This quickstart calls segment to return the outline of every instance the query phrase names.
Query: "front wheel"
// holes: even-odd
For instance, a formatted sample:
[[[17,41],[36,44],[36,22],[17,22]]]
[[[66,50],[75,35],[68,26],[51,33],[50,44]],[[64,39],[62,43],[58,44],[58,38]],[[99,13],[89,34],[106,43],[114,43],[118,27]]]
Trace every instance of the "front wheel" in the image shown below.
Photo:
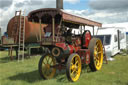
[[[50,79],[51,78],[55,75],[56,71],[56,70],[57,69],[52,67],[56,64],[56,62],[55,58],[51,55],[50,54],[47,54],[43,55],[40,59],[38,67],[39,71],[40,74],[42,78],[46,79]]]
[[[78,80],[80,76],[81,72],[81,60],[79,55],[75,53],[74,53],[70,55],[68,59],[66,69],[66,73],[68,80],[74,82]]]

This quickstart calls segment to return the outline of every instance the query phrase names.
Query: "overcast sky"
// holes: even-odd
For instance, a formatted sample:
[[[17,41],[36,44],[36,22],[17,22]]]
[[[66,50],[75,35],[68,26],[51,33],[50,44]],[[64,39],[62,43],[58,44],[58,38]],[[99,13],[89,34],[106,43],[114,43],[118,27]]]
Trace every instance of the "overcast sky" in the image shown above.
[[[68,12],[82,16],[86,18],[100,22],[104,24],[124,23],[128,23],[128,0],[64,0],[64,9]],[[5,31],[6,31],[8,21],[14,16],[16,10],[24,10],[24,8],[26,12],[26,16],[30,11],[37,9],[42,8],[55,8],[56,6],[56,0],[0,0],[0,26],[4,32]],[[128,25],[127,26],[128,28]]]

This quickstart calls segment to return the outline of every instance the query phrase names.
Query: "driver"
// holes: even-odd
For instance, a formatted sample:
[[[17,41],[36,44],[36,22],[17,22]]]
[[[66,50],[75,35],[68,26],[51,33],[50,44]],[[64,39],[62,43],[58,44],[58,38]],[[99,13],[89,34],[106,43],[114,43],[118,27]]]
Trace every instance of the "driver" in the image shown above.
[[[69,44],[73,43],[72,42],[72,29],[70,27],[67,31],[66,42]]]

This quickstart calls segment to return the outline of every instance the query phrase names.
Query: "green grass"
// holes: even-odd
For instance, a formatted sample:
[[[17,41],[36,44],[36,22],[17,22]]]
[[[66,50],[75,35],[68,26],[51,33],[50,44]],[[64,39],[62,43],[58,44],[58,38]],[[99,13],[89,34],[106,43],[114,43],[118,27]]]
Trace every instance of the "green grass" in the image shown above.
[[[109,64],[103,64],[103,68],[99,71],[95,72],[87,72],[87,70],[83,69],[80,78],[77,82],[72,83],[67,80],[65,72],[57,73],[55,77],[53,79],[47,80],[43,80],[40,76],[38,72],[38,63],[41,56],[34,56],[29,59],[25,59],[22,63],[22,61],[19,62],[16,60],[11,61],[9,57],[7,56],[7,52],[0,52],[0,85],[128,85],[128,55],[126,56],[119,55],[115,56],[115,60],[113,61],[109,61]]]

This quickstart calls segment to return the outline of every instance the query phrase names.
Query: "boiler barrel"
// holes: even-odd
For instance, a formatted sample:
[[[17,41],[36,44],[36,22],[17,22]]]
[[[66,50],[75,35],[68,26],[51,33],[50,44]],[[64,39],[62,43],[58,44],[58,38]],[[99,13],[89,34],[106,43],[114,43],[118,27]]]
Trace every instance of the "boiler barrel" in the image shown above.
[[[44,33],[43,29],[46,25],[45,24],[41,24],[41,27],[39,23],[36,23],[28,21],[28,19],[29,18],[25,17],[25,43],[35,43],[39,41],[40,39],[40,35],[41,33],[43,37]],[[9,22],[7,28],[8,37],[12,37],[12,32],[13,34],[15,30],[14,27],[16,27],[15,17],[13,17]],[[17,37],[20,35],[17,35],[19,34],[15,35]],[[16,28],[19,29],[19,27]],[[18,22],[19,24],[19,21]],[[14,34],[13,35],[14,37]]]

